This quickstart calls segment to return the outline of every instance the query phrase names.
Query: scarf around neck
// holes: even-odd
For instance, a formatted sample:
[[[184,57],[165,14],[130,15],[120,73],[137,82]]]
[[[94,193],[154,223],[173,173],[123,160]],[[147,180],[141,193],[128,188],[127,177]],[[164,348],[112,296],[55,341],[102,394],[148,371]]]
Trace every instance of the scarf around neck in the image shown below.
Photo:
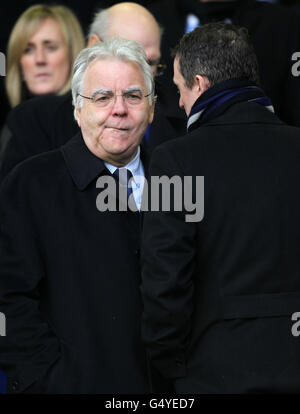
[[[191,109],[187,122],[187,131],[190,132],[197,128],[202,124],[222,114],[227,109],[234,104],[240,102],[254,102],[262,105],[272,112],[275,112],[270,99],[265,95],[264,91],[253,83],[243,78],[238,79],[233,79],[219,83],[208,89],[196,100]]]

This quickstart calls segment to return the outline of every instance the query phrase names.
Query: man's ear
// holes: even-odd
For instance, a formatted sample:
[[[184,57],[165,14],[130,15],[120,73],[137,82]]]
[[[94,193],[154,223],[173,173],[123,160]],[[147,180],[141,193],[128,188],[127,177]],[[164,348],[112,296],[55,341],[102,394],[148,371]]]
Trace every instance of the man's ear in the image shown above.
[[[152,102],[151,108],[149,114],[149,122],[147,123],[151,124],[153,120],[154,116],[155,104],[155,99],[153,103]]]
[[[79,127],[80,129],[81,125],[80,118],[81,108],[77,107],[76,110],[76,120]]]
[[[88,41],[87,46],[90,47],[100,42],[102,40],[95,34],[91,34],[89,37]]]
[[[199,96],[203,94],[206,90],[210,88],[210,83],[207,77],[205,76],[200,75],[196,75],[195,78],[195,82],[197,89],[198,87]]]

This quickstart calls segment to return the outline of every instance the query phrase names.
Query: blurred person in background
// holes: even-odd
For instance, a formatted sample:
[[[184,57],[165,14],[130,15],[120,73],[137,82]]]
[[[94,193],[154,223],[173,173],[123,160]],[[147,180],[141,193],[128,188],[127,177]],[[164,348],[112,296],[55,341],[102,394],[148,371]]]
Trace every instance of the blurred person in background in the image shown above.
[[[72,66],[77,55],[84,46],[84,38],[82,29],[75,15],[69,8],[59,5],[35,5],[30,7],[19,17],[13,29],[9,39],[7,53],[7,65],[6,88],[11,106],[14,107],[29,96],[51,93],[63,94],[70,89],[70,82],[72,74]]]
[[[67,7],[60,5],[42,5],[38,4],[30,7],[19,17],[10,35],[7,52],[7,71],[5,81],[7,95],[12,108],[24,101],[35,96],[49,94],[55,94],[62,95],[70,89],[70,82],[72,74],[72,68],[75,58],[84,46],[84,36],[81,26],[74,13]],[[6,125],[4,126],[0,140],[0,157],[3,152],[11,135]]]

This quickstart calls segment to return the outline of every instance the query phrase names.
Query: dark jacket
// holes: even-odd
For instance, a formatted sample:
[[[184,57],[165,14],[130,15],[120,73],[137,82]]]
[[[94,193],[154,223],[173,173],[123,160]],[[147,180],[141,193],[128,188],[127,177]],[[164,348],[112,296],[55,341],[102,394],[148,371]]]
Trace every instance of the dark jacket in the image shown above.
[[[300,194],[298,190],[300,179],[300,129],[286,125],[264,107],[255,103],[235,103],[221,115],[207,122],[189,134],[170,143],[165,143],[154,151],[150,166],[150,176],[189,176],[194,177],[193,202],[196,195],[195,176],[204,176],[204,219],[196,223],[185,222],[185,212],[149,212],[144,215],[142,269],[142,290],[144,302],[143,325],[143,337],[153,363],[165,377],[173,379],[177,393],[213,393],[300,392],[300,342],[292,333],[292,314],[300,310],[300,214]]]
[[[0,236],[0,311],[5,314],[7,323],[7,336],[0,339],[0,368],[8,375],[8,392],[85,393],[148,393],[152,388],[148,374],[145,353],[140,341],[140,324],[141,302],[139,287],[140,280],[139,257],[141,216],[139,212],[99,212],[96,207],[96,198],[101,190],[95,187],[98,176],[110,174],[101,160],[88,151],[80,133],[61,148],[35,157],[20,164],[2,183],[0,197],[1,201],[0,208],[1,231]],[[143,163],[147,171],[147,161],[144,156]]]
[[[32,99],[16,107],[9,113],[7,125],[11,133],[11,138],[9,143],[3,156],[3,163],[0,172],[0,182],[11,169],[20,162],[32,156],[58,148],[66,142],[80,130],[74,118],[74,108],[72,104],[72,100],[71,91],[63,96],[56,96],[54,95]],[[147,149],[149,153],[159,144],[173,138],[180,136],[185,133],[186,127],[186,121],[184,111],[180,110],[178,106],[178,97],[173,98],[173,94],[169,88],[167,89],[156,80],[156,88],[157,102],[155,108],[154,119],[151,125],[149,140],[147,144]]]

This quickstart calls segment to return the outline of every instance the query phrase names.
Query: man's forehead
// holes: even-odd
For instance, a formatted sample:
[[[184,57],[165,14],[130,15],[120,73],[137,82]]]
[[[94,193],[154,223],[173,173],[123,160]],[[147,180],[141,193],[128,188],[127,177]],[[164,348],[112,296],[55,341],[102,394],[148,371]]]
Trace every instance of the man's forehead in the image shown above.
[[[137,63],[133,61],[124,59],[117,57],[112,57],[110,56],[106,57],[105,56],[97,58],[90,63],[88,67],[88,70],[97,69],[105,69],[108,75],[110,73],[106,70],[107,66],[112,66],[116,69],[120,67],[122,72],[124,66],[128,66],[129,68],[134,69],[139,73],[140,69]]]
[[[174,59],[173,66],[173,72],[174,76],[173,79],[177,79],[177,81],[182,78],[182,75],[180,70],[179,59],[177,57]]]
[[[142,71],[139,67],[135,62],[111,59],[100,59],[91,63],[87,69],[85,73],[83,83],[86,84],[97,84],[103,87],[111,88],[108,86],[116,83],[128,87],[135,86],[144,87],[144,79]]]

